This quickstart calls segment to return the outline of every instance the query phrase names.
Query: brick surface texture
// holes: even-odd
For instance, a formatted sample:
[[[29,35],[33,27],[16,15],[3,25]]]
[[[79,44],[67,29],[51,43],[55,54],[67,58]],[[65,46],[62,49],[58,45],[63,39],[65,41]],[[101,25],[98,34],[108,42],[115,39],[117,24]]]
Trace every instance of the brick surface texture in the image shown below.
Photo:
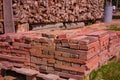
[[[96,31],[88,29],[78,29],[76,30],[68,30],[41,32],[37,32],[32,31],[28,32],[13,34],[8,34],[0,35],[0,62],[3,66],[1,67],[5,68],[10,69],[13,67],[26,68],[36,70],[42,73],[50,73],[58,75],[63,77],[70,78],[74,78],[77,80],[83,80],[83,77],[90,74],[92,70],[97,69],[101,66],[103,65],[110,59],[114,56],[116,56],[120,49],[120,33],[118,30],[117,32],[113,31],[108,31],[100,30]]]
[[[29,24],[36,23],[43,23],[60,22],[73,22],[77,21],[94,20],[99,19],[103,17],[103,12],[104,0],[13,0],[13,7],[14,13],[14,17],[19,19],[20,20],[19,23],[31,23]]]

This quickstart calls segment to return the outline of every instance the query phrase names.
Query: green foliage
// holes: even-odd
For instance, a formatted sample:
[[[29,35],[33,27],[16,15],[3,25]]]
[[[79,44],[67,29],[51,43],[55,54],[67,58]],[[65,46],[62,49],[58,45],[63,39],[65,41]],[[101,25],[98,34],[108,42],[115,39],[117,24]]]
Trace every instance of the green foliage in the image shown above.
[[[120,61],[116,62],[111,62],[106,65],[102,66],[99,70],[95,71],[92,72],[90,76],[90,80],[120,80]]]
[[[107,30],[109,30],[120,31],[120,27],[119,27],[116,25],[110,25],[112,26],[108,26]]]
[[[92,22],[88,22],[87,26],[88,25],[92,25],[93,23]]]

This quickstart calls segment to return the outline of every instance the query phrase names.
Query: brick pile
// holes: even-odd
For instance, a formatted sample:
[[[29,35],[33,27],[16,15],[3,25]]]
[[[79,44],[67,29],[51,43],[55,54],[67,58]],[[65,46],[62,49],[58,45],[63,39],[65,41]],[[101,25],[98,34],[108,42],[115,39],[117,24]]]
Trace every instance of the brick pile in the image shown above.
[[[105,31],[101,30],[97,31],[86,29],[79,29],[75,30],[67,30],[59,31],[33,32],[35,31],[30,32],[15,34],[8,34],[0,35],[0,62],[4,65],[1,67],[8,68],[14,67],[21,68],[30,68],[38,71],[42,73],[50,73],[58,75],[62,77],[69,78],[73,78],[77,80],[83,80],[84,76],[86,76],[90,74],[92,70],[95,70],[106,63],[106,62],[114,56],[116,56],[119,51],[120,47],[120,32],[109,31]]]
[[[89,20],[93,20],[100,19],[104,16],[103,15],[104,0],[93,0],[95,1],[91,0],[13,0],[13,7],[14,13],[14,17],[19,19],[19,23],[31,23],[29,24],[38,23],[46,23],[63,22],[74,22]]]

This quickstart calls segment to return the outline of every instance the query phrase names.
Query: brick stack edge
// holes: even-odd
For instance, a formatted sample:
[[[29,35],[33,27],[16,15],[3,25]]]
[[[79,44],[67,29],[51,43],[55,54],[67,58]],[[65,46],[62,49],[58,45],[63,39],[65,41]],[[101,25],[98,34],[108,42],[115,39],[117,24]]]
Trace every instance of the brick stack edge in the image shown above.
[[[120,47],[120,32],[99,30],[97,31],[92,30],[88,29],[78,29],[76,30],[67,30],[61,31],[41,32],[35,32],[33,31],[24,33],[12,34],[8,34],[0,35],[0,63],[3,63],[2,67],[5,68],[9,69],[13,67],[22,68],[28,68],[36,70],[42,73],[50,73],[58,75],[64,77],[69,78],[73,78],[77,80],[83,80],[84,76],[86,76],[90,74],[92,70],[95,70],[106,63],[106,62],[114,56],[116,56],[119,51]]]

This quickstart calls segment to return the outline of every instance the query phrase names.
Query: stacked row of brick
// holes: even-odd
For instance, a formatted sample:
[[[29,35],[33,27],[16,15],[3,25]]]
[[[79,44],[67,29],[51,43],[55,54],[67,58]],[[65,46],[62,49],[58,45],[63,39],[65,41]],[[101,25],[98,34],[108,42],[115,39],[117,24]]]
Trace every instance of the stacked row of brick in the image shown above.
[[[2,66],[2,68],[9,68],[7,69],[14,67],[25,67],[29,68],[30,64],[30,56],[29,51],[30,45],[25,43],[24,42],[24,38],[21,36],[17,34],[17,35],[12,34],[8,35],[7,34],[5,35],[0,36],[0,63],[4,64]]]
[[[8,34],[0,35],[0,63],[3,65],[0,67],[10,69],[13,67],[22,68],[26,68],[36,70],[42,73],[50,73],[58,75],[62,77],[69,78],[73,78],[77,80],[83,80],[84,76],[86,76],[90,74],[92,70],[95,70],[106,63],[106,62],[114,56],[116,56],[119,51],[120,47],[120,32],[109,31],[105,31],[101,30],[97,31],[86,29],[79,29],[75,30],[65,30],[61,31],[41,32],[30,32],[14,34]]]

